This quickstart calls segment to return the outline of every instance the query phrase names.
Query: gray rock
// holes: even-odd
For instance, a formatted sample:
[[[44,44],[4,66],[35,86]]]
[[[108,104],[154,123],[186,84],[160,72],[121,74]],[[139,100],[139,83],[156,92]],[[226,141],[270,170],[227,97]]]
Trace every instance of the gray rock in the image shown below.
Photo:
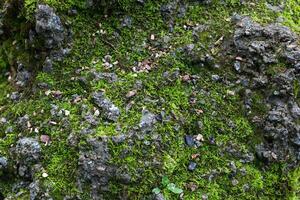
[[[139,125],[140,129],[144,132],[150,132],[153,128],[153,127],[157,121],[156,119],[156,115],[155,115],[149,111],[145,109],[143,109],[142,113],[142,117]]]
[[[113,142],[118,144],[124,142],[126,139],[127,138],[126,135],[122,134],[121,135],[115,136],[112,137],[112,140]]]
[[[10,99],[13,101],[18,101],[19,100],[21,96],[19,92],[14,92],[10,95]]]
[[[92,97],[94,102],[97,106],[98,107],[102,110],[105,118],[112,121],[116,122],[118,119],[120,115],[120,111],[119,108],[114,105],[110,100],[105,97],[104,93],[100,91],[101,92],[96,92],[92,94]]]
[[[39,143],[36,139],[32,138],[23,138],[19,140],[18,140],[15,151],[16,155],[18,159],[19,160],[26,163],[35,162],[36,162],[40,159],[41,153],[41,147]]]
[[[23,87],[27,85],[29,82],[31,77],[31,73],[25,69],[26,68],[22,65],[24,64],[19,63],[18,66],[16,78],[16,85],[20,86],[18,87]]]
[[[196,169],[197,165],[196,163],[191,161],[188,166],[188,170],[190,171],[194,171]]]
[[[221,79],[219,75],[212,75],[211,78],[212,76],[212,80],[217,82],[218,81]]]
[[[7,158],[0,156],[0,176],[1,174],[1,170],[2,170],[6,169],[8,165],[8,161]]]
[[[16,123],[19,129],[24,131],[25,130],[28,128],[29,118],[29,116],[27,115],[22,116],[24,117],[20,117],[18,118]]]
[[[50,195],[49,188],[45,187],[45,185],[42,185],[41,181],[37,180],[35,180],[29,185],[28,189],[29,187],[30,196],[30,200],[53,200],[53,199]]]
[[[165,200],[165,196],[164,198],[163,194],[159,193],[159,194],[154,195],[154,199],[152,200]]]
[[[241,63],[238,61],[237,60],[234,64],[234,69],[238,72],[242,71],[241,70]]]
[[[252,90],[260,89],[262,88],[267,91],[264,95],[264,101],[268,110],[258,124],[262,130],[262,134],[266,140],[263,144],[257,146],[256,151],[258,158],[267,162],[281,161],[285,161],[293,163],[297,159],[297,155],[300,149],[298,145],[300,128],[297,121],[300,115],[300,110],[294,95],[294,82],[299,79],[299,71],[297,68],[300,62],[300,48],[296,41],[298,40],[298,36],[287,27],[277,24],[272,24],[264,26],[254,22],[248,17],[236,16],[234,20],[237,25],[233,40],[237,56],[243,58],[243,62],[240,63],[241,67],[241,73],[245,73],[246,77],[241,77],[241,79],[247,79],[251,81],[250,85],[245,85],[245,87],[251,87]],[[282,60],[283,58],[291,67],[283,72],[279,72],[271,76],[268,75],[268,67]],[[248,97],[246,104],[251,112],[252,106],[251,97]],[[276,88],[276,90],[270,91],[270,88]],[[241,158],[243,162],[247,160],[246,158]]]
[[[49,73],[53,71],[52,60],[48,57],[47,57],[44,63],[43,67],[43,71]]]
[[[185,142],[187,146],[191,147],[195,146],[195,142],[193,136],[189,135],[185,135],[184,138]]]
[[[97,199],[97,195],[104,191],[107,191],[110,180],[115,180],[121,183],[126,184],[130,183],[131,179],[130,175],[126,173],[126,171],[109,163],[111,157],[109,153],[108,144],[107,138],[103,138],[97,139],[93,138],[87,140],[88,146],[80,150],[78,163],[79,167],[79,181],[84,184],[89,183],[91,187],[91,195]]]
[[[105,80],[109,82],[110,83],[116,82],[118,80],[118,76],[114,73],[110,73],[100,72],[92,71],[91,74],[92,78],[94,81]]]
[[[39,163],[41,155],[41,147],[36,139],[32,138],[23,138],[19,140],[18,140],[15,148],[12,149],[13,154],[15,159],[14,160],[15,163],[17,167],[18,175],[22,177],[28,178],[32,178],[32,177],[35,172],[34,170],[35,170],[33,166],[38,163]]]
[[[121,25],[122,27],[126,27],[131,28],[132,24],[132,17],[128,16],[125,16],[122,20]]]
[[[37,6],[37,8],[35,17],[36,19],[36,24],[35,29],[38,35],[42,38],[44,42],[45,48],[52,49],[52,48],[60,46],[64,39],[64,28],[62,23],[59,17],[55,14],[54,9],[47,5],[43,5],[41,4]]]

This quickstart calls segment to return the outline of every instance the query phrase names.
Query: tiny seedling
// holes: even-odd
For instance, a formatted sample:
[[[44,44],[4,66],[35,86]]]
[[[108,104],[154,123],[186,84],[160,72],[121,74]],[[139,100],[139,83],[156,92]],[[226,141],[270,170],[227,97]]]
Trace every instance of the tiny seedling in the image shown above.
[[[166,176],[165,175],[162,179],[161,184],[164,190],[165,189],[166,189],[175,194],[180,194],[184,191],[181,188],[177,187],[174,183],[170,183],[170,181],[168,177]],[[157,187],[152,190],[152,191],[154,194],[158,194],[161,193],[161,189]]]

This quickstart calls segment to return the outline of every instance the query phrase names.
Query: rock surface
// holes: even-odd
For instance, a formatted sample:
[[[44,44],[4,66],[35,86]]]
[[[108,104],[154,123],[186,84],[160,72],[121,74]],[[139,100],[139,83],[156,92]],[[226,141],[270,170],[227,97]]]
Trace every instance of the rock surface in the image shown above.
[[[297,43],[298,39],[297,35],[292,32],[289,28],[276,24],[272,24],[264,26],[254,22],[248,17],[235,16],[237,19],[237,28],[234,34],[234,44],[237,56],[243,58],[243,63],[240,70],[248,76],[253,83],[251,89],[255,90],[261,88],[271,91],[264,97],[266,102],[270,108],[260,125],[263,130],[263,135],[267,141],[263,144],[257,147],[257,153],[259,157],[268,161],[285,161],[289,160],[295,163],[300,157],[299,134],[300,128],[297,122],[299,119],[299,106],[296,100],[294,82],[300,80],[300,75],[297,67],[300,61],[300,48]],[[272,77],[267,76],[267,71],[270,66],[279,63],[283,58],[288,65],[288,69],[283,72],[279,73]]]
[[[41,4],[37,6],[36,17],[36,24],[35,29],[38,35],[43,39],[45,47],[49,49],[60,46],[62,43],[64,39],[64,28],[60,19],[55,13],[53,8],[49,7],[51,6]]]

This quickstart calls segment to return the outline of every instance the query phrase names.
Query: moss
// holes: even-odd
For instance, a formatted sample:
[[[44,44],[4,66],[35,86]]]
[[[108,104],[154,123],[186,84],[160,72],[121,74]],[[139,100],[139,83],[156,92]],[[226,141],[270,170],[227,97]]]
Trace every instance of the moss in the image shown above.
[[[232,146],[241,153],[251,152],[258,142],[257,131],[245,115],[242,105],[242,98],[238,95],[229,95],[228,91],[236,89],[211,80],[211,75],[231,76],[230,63],[224,62],[220,71],[206,66],[202,68],[189,64],[177,50],[188,44],[195,43],[200,56],[212,51],[217,58],[221,49],[216,42],[222,37],[230,38],[233,30],[230,18],[234,12],[249,15],[262,24],[274,21],[278,15],[266,8],[265,1],[256,2],[255,6],[251,4],[240,5],[239,1],[226,1],[227,4],[216,3],[209,6],[193,4],[188,9],[185,17],[176,19],[175,31],[171,34],[159,14],[162,1],[147,1],[144,6],[131,7],[129,2],[119,2],[125,11],[130,10],[128,14],[134,19],[132,27],[120,28],[119,13],[112,12],[110,17],[106,18],[100,13],[85,10],[81,1],[67,1],[45,0],[44,2],[54,7],[64,15],[69,8],[76,7],[79,12],[76,17],[64,16],[74,31],[72,53],[63,62],[54,64],[55,69],[53,73],[38,72],[34,83],[47,82],[52,90],[62,91],[62,98],[58,100],[50,95],[45,95],[46,90],[39,89],[33,94],[20,102],[11,102],[4,97],[12,91],[9,85],[3,78],[0,83],[0,108],[5,107],[0,116],[8,117],[11,124],[19,117],[27,113],[40,129],[40,134],[48,134],[53,142],[48,146],[43,146],[43,157],[42,162],[43,170],[50,176],[43,178],[40,173],[36,175],[44,186],[51,188],[51,195],[56,199],[61,199],[66,195],[74,196],[81,195],[83,199],[89,199],[87,192],[83,194],[76,189],[77,161],[79,152],[78,147],[70,147],[66,141],[70,133],[76,134],[87,125],[83,123],[81,106],[71,102],[72,95],[77,94],[81,95],[83,104],[90,110],[95,107],[90,100],[92,91],[104,89],[107,97],[121,109],[121,116],[117,124],[108,124],[100,123],[96,128],[96,133],[87,137],[110,136],[130,131],[139,123],[143,106],[155,114],[165,113],[169,118],[162,123],[158,123],[153,133],[145,136],[144,140],[134,140],[133,144],[124,143],[118,145],[110,141],[111,164],[124,168],[132,176],[133,184],[123,185],[116,181],[110,183],[111,194],[107,194],[107,199],[126,193],[129,199],[144,199],[152,194],[152,189],[158,187],[162,188],[161,180],[165,175],[178,187],[182,188],[186,199],[198,199],[206,193],[210,199],[275,199],[296,198],[299,191],[298,170],[285,174],[283,165],[275,164],[265,169],[257,162],[245,164],[241,162],[241,158],[226,151],[226,147]],[[16,57],[26,61],[26,55],[21,54],[24,50],[17,52],[12,45],[15,38],[11,38],[2,44],[0,54],[5,67],[14,63]],[[111,83],[105,80],[91,81],[85,85],[78,81],[78,77],[87,77],[91,68],[103,72],[115,72],[118,76],[118,81]],[[153,44],[149,40],[151,34],[155,35],[156,40],[162,40],[166,35],[171,38],[169,49],[158,59],[151,56],[159,51],[145,47],[144,43]],[[60,120],[56,126],[49,126],[48,121],[52,120],[50,104],[56,104],[61,109],[70,110],[69,125],[65,127]],[[16,142],[19,133],[16,128],[16,132],[3,135],[0,140],[0,153],[7,156],[10,146]],[[167,80],[162,74],[167,71],[171,73],[177,71],[178,68],[181,76],[192,74],[199,77],[195,83],[188,83],[179,78],[173,81]],[[183,139],[186,134],[194,135],[202,134],[204,138],[203,146],[197,148],[187,148]],[[148,73],[133,73],[132,66],[147,59],[153,61],[153,69]],[[184,25],[206,24],[209,29],[199,34],[199,42],[195,41],[191,30],[185,30]],[[265,108],[261,101],[265,95],[257,92],[253,96],[253,103],[259,115],[265,113]],[[37,1],[33,0],[25,0],[25,12],[29,20],[33,15]],[[111,55],[114,61],[120,62],[111,69],[105,69],[101,60],[107,54]],[[128,92],[134,89],[137,81],[142,81],[143,86],[131,100],[125,97]],[[163,188],[163,193],[167,199],[176,199],[180,196]],[[0,188],[5,194],[9,193],[11,182],[1,182]],[[198,164],[195,171],[189,172],[186,167],[191,159]],[[238,172],[233,178],[229,164],[232,160],[237,165]],[[283,66],[276,66],[269,71],[271,75],[281,70]],[[187,185],[191,181],[198,187],[192,192]],[[85,139],[80,137],[79,146],[86,146]],[[36,136],[36,134],[26,131],[21,136]],[[239,183],[235,186],[231,185],[234,177]],[[209,139],[214,138],[217,144],[210,144]],[[197,99],[196,103],[190,104],[191,97]],[[132,107],[126,111],[126,106],[133,101]],[[243,167],[247,170],[244,176],[240,171]],[[192,159],[191,155],[199,154],[198,158]],[[249,189],[245,192],[245,184],[249,184]],[[198,122],[203,124],[202,128],[197,127]],[[161,138],[158,146],[156,137]],[[121,131],[116,131],[117,127],[121,127]],[[284,15],[289,16],[287,9]],[[82,69],[79,75],[77,69]],[[102,34],[101,29],[107,32]]]
[[[289,199],[293,200],[298,198],[300,194],[300,169],[298,166],[297,168],[290,172],[289,172],[288,176],[288,180],[290,193],[288,195],[288,199]]]

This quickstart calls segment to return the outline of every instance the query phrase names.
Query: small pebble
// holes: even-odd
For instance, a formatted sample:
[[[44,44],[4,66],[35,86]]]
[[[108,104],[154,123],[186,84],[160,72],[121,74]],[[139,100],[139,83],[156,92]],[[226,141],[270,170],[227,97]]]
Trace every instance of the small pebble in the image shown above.
[[[42,172],[42,177],[44,178],[48,177],[48,174],[44,172],[43,174]]]
[[[189,135],[185,135],[185,141],[186,145],[191,146],[189,147],[193,147],[195,144],[193,136]]]
[[[197,165],[195,162],[190,162],[188,166],[188,170],[190,171],[194,171],[196,169]]]
[[[231,182],[233,186],[239,185],[237,184],[239,183],[238,180],[234,179],[233,179]]]

